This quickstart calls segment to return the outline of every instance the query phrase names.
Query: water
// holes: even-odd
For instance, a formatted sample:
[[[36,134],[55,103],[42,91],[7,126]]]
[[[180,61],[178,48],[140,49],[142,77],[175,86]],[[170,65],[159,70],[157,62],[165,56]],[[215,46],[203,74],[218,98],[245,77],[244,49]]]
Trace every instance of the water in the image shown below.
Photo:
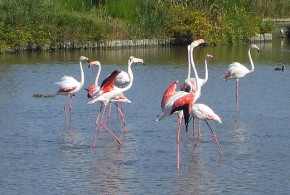
[[[154,121],[160,113],[160,103],[164,90],[175,80],[183,81],[187,75],[186,47],[162,47],[89,51],[38,53],[26,53],[11,55],[1,55],[0,77],[1,87],[0,105],[1,109],[0,124],[0,194],[214,194],[283,194],[290,191],[290,169],[289,160],[290,144],[289,140],[290,92],[290,70],[290,40],[277,38],[272,43],[260,44],[261,52],[252,54],[256,67],[255,71],[240,80],[240,114],[235,113],[235,81],[225,82],[220,78],[232,61],[239,61],[249,67],[247,55],[247,45],[196,48],[195,58],[199,74],[203,78],[203,56],[207,53],[214,55],[216,60],[209,62],[209,80],[202,90],[202,95],[199,102],[209,105],[222,119],[223,125],[208,121],[216,132],[225,156],[220,158],[219,152],[206,125],[202,124],[202,136],[195,156],[190,156],[194,143],[191,129],[186,133],[182,127],[180,147],[181,153],[180,170],[176,169],[176,133],[177,117],[172,116],[159,122]],[[67,73],[80,80],[78,57],[83,54],[93,60],[100,60],[103,65],[101,80],[115,69],[127,70],[126,63],[129,56],[133,55],[144,59],[146,65],[133,66],[134,78],[133,87],[125,94],[133,103],[122,105],[126,118],[128,133],[126,133],[114,107],[108,127],[116,133],[123,142],[121,146],[105,131],[97,135],[97,148],[91,148],[93,138],[94,124],[99,108],[98,104],[86,105],[87,100],[85,90],[81,90],[74,98],[72,118],[64,121],[63,105],[65,101],[64,95],[51,98],[33,98],[34,93],[56,93],[57,87],[54,83]],[[92,84],[97,70],[95,66],[89,69],[84,64],[85,86]],[[273,68],[286,66],[285,72],[276,72]]]

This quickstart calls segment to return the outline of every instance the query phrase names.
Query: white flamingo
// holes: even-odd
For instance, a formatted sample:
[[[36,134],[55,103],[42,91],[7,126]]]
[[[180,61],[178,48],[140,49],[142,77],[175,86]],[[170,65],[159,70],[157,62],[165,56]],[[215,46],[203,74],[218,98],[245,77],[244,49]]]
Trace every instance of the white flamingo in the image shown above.
[[[218,140],[216,134],[210,126],[208,122],[208,120],[212,120],[222,123],[220,117],[216,114],[214,112],[210,107],[204,104],[195,104],[193,107],[192,111],[191,109],[191,115],[199,121],[198,134],[192,153],[192,155],[194,155],[196,147],[200,139],[201,131],[201,121],[205,121],[212,133],[213,137],[220,152],[221,156],[223,156],[224,155],[222,150],[218,142]]]
[[[58,85],[59,89],[57,92],[57,95],[63,95],[67,96],[67,99],[64,105],[64,110],[66,110],[66,106],[68,102],[70,110],[72,110],[72,98],[75,94],[77,92],[81,89],[84,83],[84,74],[82,64],[83,60],[84,61],[90,62],[89,61],[88,57],[82,56],[79,58],[79,62],[81,74],[81,78],[80,82],[75,79],[71,76],[63,76],[60,80],[60,81],[55,83]]]
[[[229,65],[228,71],[221,77],[226,81],[230,79],[235,79],[236,81],[236,94],[235,92],[236,98],[236,112],[238,112],[238,93],[239,79],[250,73],[254,71],[254,64],[251,55],[251,49],[254,49],[258,51],[259,53],[260,48],[254,44],[251,44],[248,50],[248,56],[250,61],[251,67],[251,69],[246,68],[246,67],[238,62],[235,62]]]

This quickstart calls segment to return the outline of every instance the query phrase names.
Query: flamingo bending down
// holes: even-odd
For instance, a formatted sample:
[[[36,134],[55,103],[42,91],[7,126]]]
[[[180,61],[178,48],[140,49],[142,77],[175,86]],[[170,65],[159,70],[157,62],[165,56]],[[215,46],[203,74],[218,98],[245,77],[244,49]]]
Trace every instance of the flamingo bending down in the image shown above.
[[[208,122],[206,121],[211,120],[212,120],[222,123],[220,117],[216,114],[214,112],[210,107],[204,104],[195,104],[193,107],[192,111],[191,109],[191,115],[199,121],[198,134],[194,147],[193,152],[192,150],[192,155],[194,155],[196,147],[200,139],[201,132],[200,128],[201,124],[201,121],[205,121],[212,133],[213,137],[220,152],[221,156],[223,156],[224,155],[222,150],[218,142],[216,134],[210,126]]]
[[[57,86],[58,84],[59,90],[57,91],[57,95],[64,95],[68,96],[66,101],[64,105],[64,111],[66,110],[66,106],[68,102],[70,110],[72,110],[72,98],[75,94],[77,92],[81,89],[84,83],[84,74],[82,66],[82,62],[86,60],[89,64],[89,60],[87,57],[83,56],[82,55],[79,59],[79,62],[81,74],[81,80],[80,82],[75,79],[71,76],[63,76],[59,82],[56,82]]]
[[[254,49],[258,51],[259,53],[260,48],[254,44],[251,44],[248,50],[248,56],[250,61],[251,67],[251,69],[250,70],[243,65],[238,62],[235,62],[229,65],[228,71],[221,77],[226,81],[230,79],[235,79],[236,81],[236,94],[235,92],[236,98],[236,112],[238,112],[238,87],[239,79],[250,73],[254,71],[254,64],[251,55],[251,49]]]
[[[100,102],[102,105],[96,121],[96,125],[98,124],[99,120],[100,113],[102,113],[101,122],[100,121],[101,126],[105,128],[111,135],[113,135],[119,144],[122,144],[122,142],[105,126],[103,122],[102,123],[105,108],[111,99],[115,98],[118,94],[122,93],[130,89],[133,83],[133,73],[131,69],[131,65],[134,63],[142,63],[143,65],[144,61],[142,59],[136,58],[131,58],[130,56],[128,67],[128,73],[130,78],[130,82],[127,86],[123,88],[119,88],[114,86],[114,80],[116,77],[121,71],[119,70],[114,71],[101,88],[97,96],[93,97],[87,104],[92,104],[96,102]],[[97,146],[96,145],[96,134],[97,130],[96,128],[94,139],[93,147]]]

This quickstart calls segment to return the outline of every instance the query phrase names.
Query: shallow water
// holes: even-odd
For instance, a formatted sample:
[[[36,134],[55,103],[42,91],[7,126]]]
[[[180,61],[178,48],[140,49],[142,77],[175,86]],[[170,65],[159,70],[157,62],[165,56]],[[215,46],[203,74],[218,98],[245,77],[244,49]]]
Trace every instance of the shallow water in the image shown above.
[[[209,80],[202,90],[202,95],[198,102],[209,105],[222,119],[222,124],[208,121],[216,133],[225,155],[221,158],[206,123],[202,125],[202,136],[195,155],[191,157],[194,141],[191,128],[187,133],[182,126],[180,149],[181,153],[180,169],[176,169],[176,133],[177,117],[172,116],[159,122],[154,121],[160,113],[160,103],[164,90],[175,80],[183,81],[187,77],[186,47],[160,47],[88,51],[40,53],[26,53],[11,55],[1,55],[0,77],[1,87],[0,106],[1,110],[0,123],[0,174],[0,194],[180,194],[282,194],[290,191],[290,169],[289,160],[290,144],[289,140],[290,92],[290,40],[275,39],[272,43],[257,43],[261,48],[261,53],[252,52],[256,70],[240,80],[240,111],[237,115],[235,111],[234,80],[225,82],[220,78],[232,61],[238,61],[249,67],[247,55],[247,45],[196,48],[195,55],[198,72],[203,77],[203,58],[206,53],[214,54],[215,60],[209,63]],[[54,93],[58,90],[54,83],[67,73],[80,80],[78,57],[83,54],[93,60],[99,60],[103,64],[101,80],[115,69],[127,70],[126,63],[130,55],[144,59],[146,64],[133,66],[134,84],[126,94],[133,104],[122,104],[129,132],[125,132],[115,106],[112,110],[112,117],[107,125],[124,142],[121,146],[105,130],[98,134],[96,148],[91,148],[93,138],[94,124],[99,108],[98,104],[86,105],[87,100],[85,90],[80,90],[73,100],[73,109],[71,118],[64,119],[63,105],[65,101],[64,95],[51,98],[33,98],[33,93]],[[93,83],[97,68],[93,67],[89,69],[85,66],[85,87]],[[282,72],[273,71],[277,67],[281,67],[286,65],[286,70]]]

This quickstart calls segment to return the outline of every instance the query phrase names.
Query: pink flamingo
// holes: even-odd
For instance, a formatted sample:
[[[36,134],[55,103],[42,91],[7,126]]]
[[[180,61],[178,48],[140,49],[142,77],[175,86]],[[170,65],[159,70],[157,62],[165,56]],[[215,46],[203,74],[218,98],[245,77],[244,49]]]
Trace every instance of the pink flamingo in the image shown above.
[[[178,114],[178,124],[176,141],[177,145],[177,168],[181,167],[180,166],[180,150],[179,146],[180,140],[180,129],[182,117],[184,117],[186,129],[188,125],[190,113],[192,109],[195,102],[200,95],[200,90],[197,72],[194,63],[190,62],[192,67],[194,71],[196,83],[197,84],[196,91],[190,90],[192,92],[180,91],[176,92],[176,86],[178,82],[178,81],[173,82],[164,93],[161,104],[162,112],[157,121],[159,121],[173,114],[173,113]],[[197,45],[202,43],[202,41],[197,41],[188,46],[188,54],[192,53],[192,51]]]
[[[226,81],[230,79],[235,79],[236,81],[236,94],[235,92],[236,100],[236,112],[238,112],[238,87],[239,79],[250,73],[254,71],[254,64],[251,55],[251,49],[254,49],[258,51],[259,53],[260,48],[254,44],[251,44],[248,50],[248,56],[251,64],[251,68],[250,70],[243,65],[238,62],[233,62],[235,63],[230,64],[228,70],[222,77]]]
[[[131,103],[131,102],[122,92],[115,97],[110,100],[108,115],[106,120],[103,124],[105,125],[108,121],[110,117],[111,109],[111,103],[114,103],[116,106],[121,118],[126,132],[127,132],[127,128],[125,122],[125,118],[124,114],[122,110],[119,106],[118,103]],[[101,86],[98,85],[98,82],[101,71],[101,65],[99,61],[94,61],[89,63],[89,67],[94,66],[94,65],[99,66],[99,68],[96,76],[95,83],[94,85],[91,85],[87,88],[86,89],[88,93],[88,95],[87,93],[88,98],[92,98],[92,96],[100,90],[100,87],[102,87],[106,81],[107,81],[108,77],[102,82]],[[122,70],[116,77],[114,80],[114,84],[116,85],[116,80],[119,76],[119,82],[120,80],[119,74],[123,73],[122,72]],[[129,61],[135,57],[131,56],[129,59]],[[124,82],[123,84],[125,84]],[[128,63],[129,65],[129,62]]]
[[[93,97],[87,104],[92,104],[96,102],[100,102],[102,105],[96,121],[96,125],[98,124],[99,120],[100,113],[102,113],[100,125],[104,128],[116,139],[119,144],[122,144],[122,142],[105,126],[103,122],[102,123],[105,108],[110,101],[110,100],[114,98],[119,94],[124,92],[130,89],[133,83],[133,73],[131,69],[131,65],[134,63],[142,63],[143,65],[144,61],[142,59],[136,58],[130,58],[129,61],[130,62],[128,66],[128,73],[130,78],[130,82],[127,86],[123,88],[119,88],[114,86],[114,80],[119,73],[121,72],[120,70],[114,71],[108,79],[100,90],[97,96]],[[93,147],[97,146],[96,145],[96,137],[97,127],[96,129],[94,139]]]
[[[79,58],[79,62],[81,74],[81,80],[80,82],[75,79],[71,76],[63,76],[59,82],[56,82],[57,86],[58,84],[59,90],[57,91],[57,95],[64,95],[68,96],[66,101],[64,105],[64,111],[66,110],[66,106],[68,102],[70,110],[72,110],[72,98],[75,94],[77,92],[81,89],[84,83],[84,74],[82,66],[82,61],[87,61],[89,64],[89,59],[86,57],[82,56]]]
[[[196,147],[200,139],[201,132],[200,128],[201,125],[201,121],[205,121],[212,133],[213,137],[220,152],[221,156],[223,156],[224,155],[222,150],[218,142],[216,134],[210,126],[208,122],[208,120],[212,120],[222,123],[220,117],[216,114],[214,112],[210,107],[204,104],[195,104],[192,109],[191,111],[191,115],[199,121],[198,134],[194,147],[193,152],[192,150],[192,155],[194,155]]]

